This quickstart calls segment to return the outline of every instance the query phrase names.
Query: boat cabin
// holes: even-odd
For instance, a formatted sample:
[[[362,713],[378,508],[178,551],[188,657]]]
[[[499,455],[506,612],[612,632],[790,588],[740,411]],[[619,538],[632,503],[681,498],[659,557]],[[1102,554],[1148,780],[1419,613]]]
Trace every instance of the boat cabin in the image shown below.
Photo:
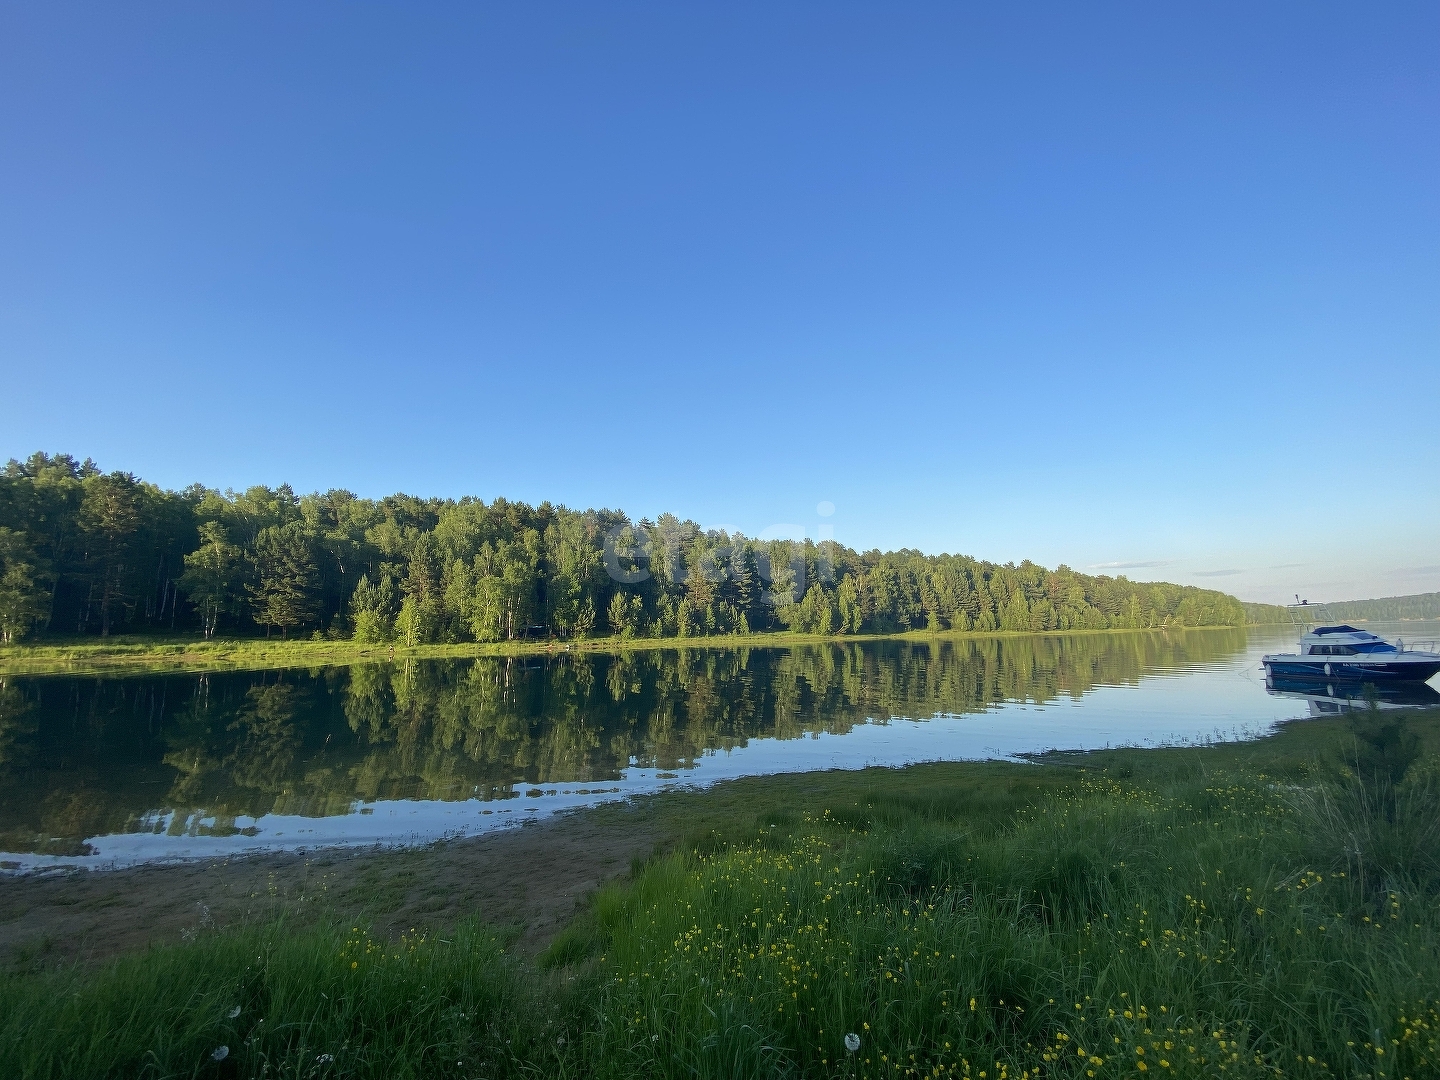
[[[1397,647],[1370,633],[1342,624],[1343,625],[1317,627],[1302,639],[1302,654],[1309,655],[1346,656],[1380,653],[1397,653]]]

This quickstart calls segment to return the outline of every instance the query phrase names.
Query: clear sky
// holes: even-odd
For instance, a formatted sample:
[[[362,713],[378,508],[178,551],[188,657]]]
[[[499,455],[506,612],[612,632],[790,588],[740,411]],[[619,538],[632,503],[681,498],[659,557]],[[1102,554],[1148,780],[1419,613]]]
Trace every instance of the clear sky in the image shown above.
[[[1440,589],[1440,11],[1436,4],[623,4],[10,3],[0,1],[0,457],[63,450],[171,487],[272,485],[559,502],[683,516],[756,533],[786,525],[865,549],[910,547],[1216,586],[1250,600],[1337,599]]]

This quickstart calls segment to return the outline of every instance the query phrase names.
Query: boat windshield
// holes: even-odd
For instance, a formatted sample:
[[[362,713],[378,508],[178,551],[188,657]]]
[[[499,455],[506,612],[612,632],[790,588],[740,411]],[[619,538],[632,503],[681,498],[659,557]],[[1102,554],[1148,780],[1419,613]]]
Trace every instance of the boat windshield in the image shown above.
[[[1398,651],[1397,647],[1384,641],[1377,640],[1375,641],[1355,643],[1352,647],[1356,653],[1393,653]]]

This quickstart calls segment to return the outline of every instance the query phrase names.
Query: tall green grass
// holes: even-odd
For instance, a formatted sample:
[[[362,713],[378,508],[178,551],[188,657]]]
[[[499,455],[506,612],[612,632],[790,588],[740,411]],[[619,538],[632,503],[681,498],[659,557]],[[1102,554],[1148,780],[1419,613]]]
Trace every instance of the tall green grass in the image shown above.
[[[374,939],[360,927],[314,927],[290,933],[284,924],[259,929],[200,936],[195,942],[122,959],[95,973],[80,970],[0,982],[0,1075],[49,1077],[338,1076],[388,1078],[485,1075],[510,1068],[510,1049],[519,1037],[535,1065],[545,1064],[534,1039],[544,1032],[548,1007],[491,934],[471,924],[443,937],[412,934],[393,942]]]
[[[1361,717],[1328,750],[1315,733],[1338,734],[1332,725],[1249,747],[1091,754],[1068,766],[938,766],[831,777],[800,805],[761,804],[745,824],[697,834],[687,849],[653,860],[597,896],[589,911],[558,937],[537,966],[521,966],[480,928],[380,943],[355,928],[247,931],[126,959],[103,969],[9,978],[0,991],[0,1073],[27,1076],[217,1076],[980,1077],[1440,1077],[1440,867],[1431,838],[1440,824],[1433,715],[1385,731],[1385,718]]]
[[[1024,816],[1014,827],[990,833],[936,821],[845,828],[821,814],[775,851],[764,840],[719,855],[669,860],[648,870],[625,898],[602,897],[595,919],[608,934],[602,967],[610,980],[601,1060],[626,1062],[621,1072],[654,1075],[757,1075],[784,1065],[799,1074],[1027,1076],[1207,1075],[1435,1075],[1440,1069],[1436,1048],[1440,927],[1432,885],[1398,876],[1373,896],[1310,843],[1293,807],[1276,791],[1222,777],[1197,790],[1159,795],[1098,778]],[[844,1035],[862,1039],[856,1055],[844,1051]]]

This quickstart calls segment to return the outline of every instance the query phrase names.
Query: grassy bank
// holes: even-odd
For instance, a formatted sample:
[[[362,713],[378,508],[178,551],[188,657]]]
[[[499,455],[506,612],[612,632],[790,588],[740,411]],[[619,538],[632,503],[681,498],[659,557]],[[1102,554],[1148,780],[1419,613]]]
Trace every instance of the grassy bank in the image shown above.
[[[155,673],[290,668],[316,668],[388,659],[434,659],[488,656],[530,656],[567,651],[615,652],[683,648],[778,647],[786,645],[885,640],[920,641],[1036,636],[1033,632],[1005,631],[965,632],[914,631],[900,634],[831,636],[785,632],[681,638],[591,638],[568,642],[522,641],[408,646],[361,643],[349,640],[316,639],[242,638],[205,640],[197,636],[118,636],[107,639],[60,639],[0,647],[0,675],[57,674],[122,671]],[[1154,632],[1161,627],[1136,630],[1066,630],[1038,636],[1084,636]],[[1230,627],[1188,627],[1184,630],[1235,629]]]
[[[0,1065],[7,1076],[831,1076],[1112,1077],[1437,1076],[1440,1061],[1440,714],[1388,714],[1293,724],[1278,736],[1252,744],[1078,755],[1035,764],[953,764],[768,778],[597,812],[651,815],[680,841],[601,894],[536,962],[523,961],[481,920],[379,940],[354,921],[200,932],[193,941],[122,959],[102,968],[9,975],[0,985]]]
[[[488,645],[430,645],[414,647],[367,644],[347,640],[258,638],[218,639],[206,640],[193,636],[165,637],[120,636],[104,640],[58,640],[0,648],[0,674],[70,674],[111,671],[168,672],[328,667],[397,657],[404,658],[435,658],[492,655],[531,655],[547,651],[546,642],[517,642]]]
[[[407,646],[324,639],[227,639],[119,637],[103,641],[56,641],[0,648],[0,675],[47,674],[79,674],[95,672],[177,673],[189,671],[207,671],[329,667],[391,659],[437,659],[491,656],[533,656],[568,651],[595,651],[614,652],[687,646],[712,647],[770,646],[834,640],[812,635],[769,633],[760,635],[695,638],[599,638],[573,642],[518,641]]]

